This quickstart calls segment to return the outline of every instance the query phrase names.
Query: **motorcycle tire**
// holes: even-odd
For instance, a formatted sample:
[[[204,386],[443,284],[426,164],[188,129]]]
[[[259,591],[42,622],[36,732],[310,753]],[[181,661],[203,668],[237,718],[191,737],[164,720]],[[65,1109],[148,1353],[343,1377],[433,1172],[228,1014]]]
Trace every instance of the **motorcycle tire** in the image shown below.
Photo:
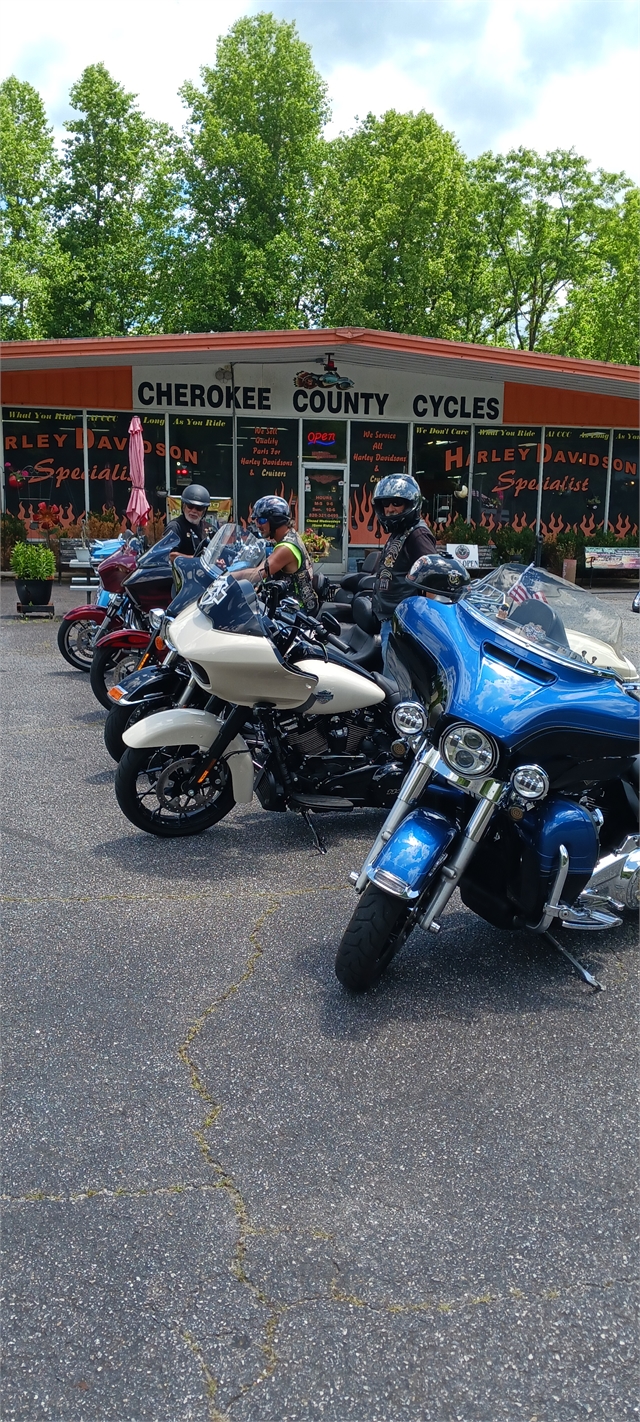
[[[375,985],[405,941],[405,930],[409,913],[408,905],[401,899],[392,897],[370,882],[361,897],[340,944],[335,964],[336,975],[343,986],[355,992],[361,992]]]
[[[170,701],[155,701],[148,703],[142,702],[132,707],[131,705],[123,706],[116,704],[110,700],[109,705],[110,709],[104,727],[104,740],[106,749],[113,760],[119,762],[128,748],[123,739],[123,734],[125,730],[147,716],[166,709],[171,705]]]
[[[65,660],[76,669],[89,672],[94,652],[95,637],[104,623],[93,617],[89,608],[85,617],[79,618],[71,622],[63,620],[60,625],[57,636],[58,648]]]
[[[137,828],[160,837],[183,837],[200,833],[226,816],[235,805],[231,773],[227,762],[223,760],[212,770],[211,794],[206,803],[189,808],[190,795],[181,790],[181,776],[188,778],[190,764],[199,753],[193,746],[154,747],[138,750],[127,747],[119,763],[115,779],[116,798],[123,813]],[[156,794],[157,783],[165,778],[164,794]],[[201,796],[208,794],[206,787]],[[185,797],[187,804],[180,803]]]
[[[114,704],[108,694],[111,687],[116,686],[120,680],[135,670],[140,660],[141,654],[139,649],[104,647],[98,641],[90,665],[90,680],[92,691],[101,705],[108,709]]]

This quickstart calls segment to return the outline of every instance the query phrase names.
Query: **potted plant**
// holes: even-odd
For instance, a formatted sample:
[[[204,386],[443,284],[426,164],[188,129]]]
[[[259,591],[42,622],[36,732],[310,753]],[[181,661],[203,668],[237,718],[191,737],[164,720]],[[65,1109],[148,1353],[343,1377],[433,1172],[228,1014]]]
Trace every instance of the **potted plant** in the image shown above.
[[[50,602],[52,582],[55,572],[55,560],[52,551],[46,546],[21,542],[17,542],[11,554],[11,567],[15,576],[15,584],[19,600],[24,605],[46,606]]]
[[[301,536],[302,541],[307,549],[312,561],[317,562],[326,559],[331,549],[331,543],[329,539],[310,530],[306,530]]]

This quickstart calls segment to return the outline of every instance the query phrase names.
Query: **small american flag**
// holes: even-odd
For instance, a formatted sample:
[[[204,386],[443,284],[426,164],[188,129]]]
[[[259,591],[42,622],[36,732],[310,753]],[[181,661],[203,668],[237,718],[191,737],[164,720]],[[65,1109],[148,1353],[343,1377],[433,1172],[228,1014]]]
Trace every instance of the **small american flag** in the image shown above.
[[[508,597],[515,602],[523,602],[527,600],[535,599],[546,603],[547,601],[543,593],[537,590],[534,585],[535,579],[535,571],[528,567],[508,592]]]

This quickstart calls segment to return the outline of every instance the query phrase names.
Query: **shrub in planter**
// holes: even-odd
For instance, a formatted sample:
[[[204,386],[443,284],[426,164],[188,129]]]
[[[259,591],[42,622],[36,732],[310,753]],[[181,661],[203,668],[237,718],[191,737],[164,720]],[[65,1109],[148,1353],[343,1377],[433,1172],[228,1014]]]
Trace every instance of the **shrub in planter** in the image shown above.
[[[16,589],[21,603],[44,606],[50,601],[52,581],[55,573],[55,561],[53,553],[48,547],[20,542],[15,545],[11,557],[11,567],[14,573]]]
[[[526,527],[518,532],[509,525],[503,525],[493,530],[492,538],[498,553],[498,560],[500,564],[520,560],[527,564],[533,560],[536,546],[535,529]]]
[[[490,538],[489,530],[484,526],[477,526],[472,523],[467,522],[459,515],[454,518],[449,526],[445,526],[442,535],[446,534],[445,542],[452,543],[452,542],[482,546],[488,545]]]
[[[310,530],[306,530],[300,537],[313,561],[319,561],[324,558],[329,554],[331,547],[331,543],[329,539]]]

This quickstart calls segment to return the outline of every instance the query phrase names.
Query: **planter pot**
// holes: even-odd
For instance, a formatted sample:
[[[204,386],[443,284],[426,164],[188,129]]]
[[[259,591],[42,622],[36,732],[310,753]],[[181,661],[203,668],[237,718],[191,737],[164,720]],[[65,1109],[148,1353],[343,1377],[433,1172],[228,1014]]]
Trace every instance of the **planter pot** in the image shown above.
[[[562,570],[562,575],[563,579],[575,584],[576,580],[577,559],[573,558],[563,559]]]
[[[52,579],[14,579],[19,601],[24,605],[47,606],[50,600],[52,587]]]

